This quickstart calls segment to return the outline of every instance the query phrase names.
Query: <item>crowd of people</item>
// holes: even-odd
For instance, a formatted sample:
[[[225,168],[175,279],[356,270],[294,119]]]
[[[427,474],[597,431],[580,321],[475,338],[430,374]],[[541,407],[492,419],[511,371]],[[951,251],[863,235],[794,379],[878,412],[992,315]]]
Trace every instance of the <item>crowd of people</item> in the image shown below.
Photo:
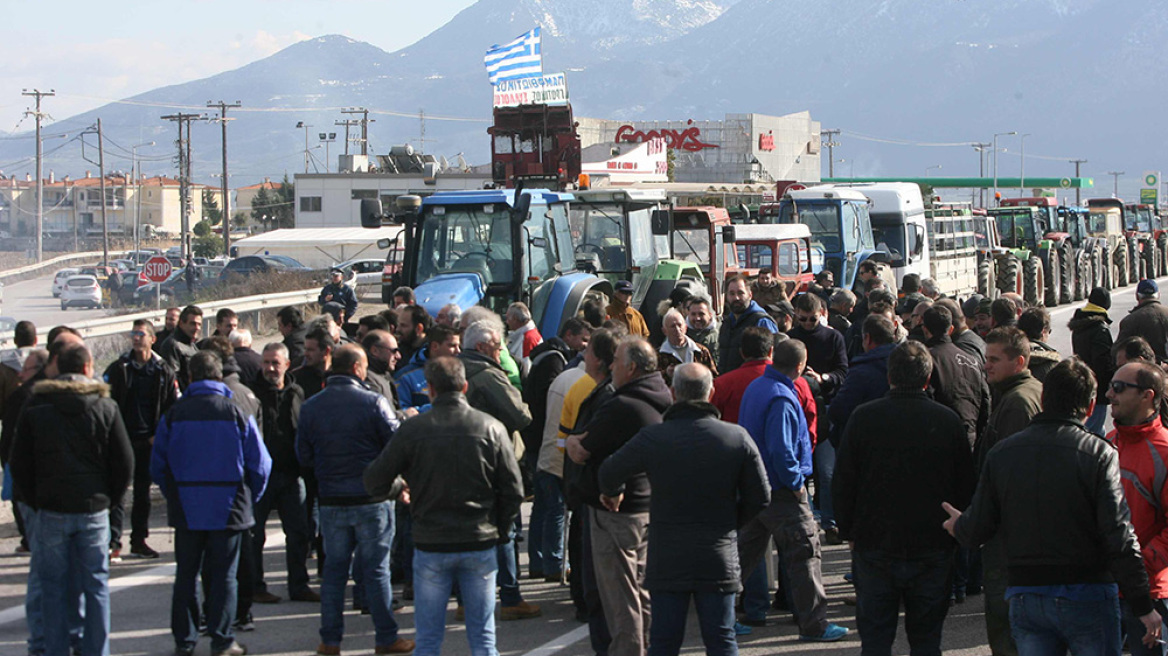
[[[58,325],[39,349],[36,326],[22,320],[0,362],[0,448],[25,552],[31,552],[26,600],[29,654],[109,654],[109,567],[123,558],[159,558],[149,544],[152,485],[164,495],[176,560],[170,624],[177,655],[191,655],[202,633],[216,656],[247,653],[235,635],[254,629],[251,606],[284,599],[264,579],[267,520],[278,513],[284,540],[288,599],[320,606],[319,655],[340,654],[350,580],[353,608],[371,616],[377,654],[440,654],[452,594],[473,654],[495,654],[495,623],[543,614],[522,595],[519,544],[526,544],[526,577],[565,584],[598,656],[663,656],[680,652],[690,607],[695,608],[707,654],[736,655],[738,637],[768,624],[772,607],[792,615],[802,642],[838,642],[850,631],[828,619],[820,542],[849,545],[857,627],[864,654],[890,654],[902,608],[912,654],[939,654],[949,607],[984,594],[987,640],[994,654],[1119,654],[1124,640],[1134,654],[1163,654],[1168,583],[1168,434],[1163,425],[1168,316],[1153,280],[1138,283],[1138,303],[1112,342],[1109,292],[1098,287],[1070,321],[1074,353],[1061,355],[1049,343],[1051,315],[1017,297],[946,299],[931,281],[908,275],[895,296],[872,263],[862,263],[857,291],[837,289],[829,273],[800,295],[766,274],[728,280],[721,314],[703,292],[676,291],[649,320],[633,306],[633,285],[618,281],[611,298],[592,297],[552,335],[542,335],[525,303],[512,303],[504,312],[447,305],[432,318],[407,287],[394,291],[394,308],[357,318],[357,299],[337,276],[321,293],[318,318],[286,306],[275,317],[281,338],[258,348],[233,311],[220,309],[208,334],[200,307],[169,308],[163,328],[134,320],[127,350],[98,374],[92,353],[76,330]],[[403,603],[414,604],[414,640],[401,636],[394,612]],[[123,555],[126,493],[131,489],[129,550]],[[765,562],[778,552],[774,599]],[[308,565],[315,558],[320,587],[313,590]],[[525,527],[520,510],[526,498],[533,504]],[[1116,430],[1104,435],[1109,407]]]

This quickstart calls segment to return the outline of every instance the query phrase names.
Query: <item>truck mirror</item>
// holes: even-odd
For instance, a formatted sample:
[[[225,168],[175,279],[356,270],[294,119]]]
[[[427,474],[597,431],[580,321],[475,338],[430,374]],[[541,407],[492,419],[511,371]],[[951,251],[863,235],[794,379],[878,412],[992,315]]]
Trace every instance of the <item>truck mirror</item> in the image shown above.
[[[382,205],[380,199],[362,199],[360,207],[361,224],[363,228],[380,228],[382,224]]]
[[[734,225],[727,225],[722,227],[721,231],[722,233],[722,239],[724,243],[731,244],[736,243],[736,231]]]
[[[664,236],[669,235],[672,225],[671,210],[658,209],[652,212],[651,221],[651,230],[653,235]]]
[[[521,224],[526,221],[529,213],[531,201],[531,195],[522,193],[517,190],[516,193],[515,204],[511,216],[512,221],[517,224]]]
[[[391,246],[395,246],[398,241],[396,237],[394,238],[382,238],[377,241],[377,245],[378,249],[383,250],[389,249]]]
[[[530,245],[534,248],[546,248],[548,244],[548,240],[542,237],[530,238]]]

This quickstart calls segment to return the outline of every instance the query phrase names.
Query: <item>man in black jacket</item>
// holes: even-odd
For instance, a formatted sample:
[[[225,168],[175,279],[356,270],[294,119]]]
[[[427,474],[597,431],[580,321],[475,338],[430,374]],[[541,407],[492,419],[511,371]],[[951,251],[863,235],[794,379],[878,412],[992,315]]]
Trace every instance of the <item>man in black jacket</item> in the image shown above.
[[[183,309],[180,315],[178,324],[175,330],[160,347],[159,354],[176,373],[181,390],[185,390],[190,381],[188,366],[189,360],[198,350],[196,344],[202,329],[203,319],[203,310],[194,304]]]
[[[1121,654],[1119,592],[1146,628],[1144,645],[1153,646],[1161,634],[1161,620],[1150,597],[1148,577],[1124,497],[1117,454],[1107,443],[1084,429],[1082,421],[1092,413],[1096,397],[1096,380],[1085,363],[1068,358],[1050,371],[1042,393],[1042,413],[1025,429],[993,447],[986,458],[974,498],[964,514],[947,503],[942,504],[950,516],[943,526],[965,546],[977,546],[998,535],[1003,542],[1007,558],[1011,631],[1021,653],[1049,653],[1053,644],[1080,654]]]
[[[278,511],[285,542],[289,598],[295,601],[320,602],[319,594],[308,587],[309,579],[306,564],[311,538],[308,531],[304,483],[300,475],[300,466],[296,452],[296,434],[304,392],[288,374],[289,365],[287,348],[281,342],[272,342],[263,349],[263,376],[252,385],[261,405],[265,428],[262,436],[272,458],[272,471],[265,494],[255,506],[256,523],[252,539],[254,583],[253,600],[260,603],[277,603],[281,598],[270,592],[265,582],[262,556],[266,537],[266,522],[273,510]]]
[[[130,546],[130,554],[143,558],[158,558],[159,554],[146,544],[149,528],[151,481],[149,467],[155,430],[159,420],[177,399],[178,389],[175,372],[160,356],[153,352],[154,330],[151,321],[141,319],[134,322],[130,333],[131,349],[108,367],[104,374],[104,380],[110,387],[110,396],[117,402],[133,448],[135,464]],[[124,516],[124,503],[111,507],[110,518],[111,533],[110,544],[111,556],[116,562],[120,555]]]
[[[695,605],[707,654],[735,654],[734,609],[735,594],[741,589],[737,552],[737,529],[759,513],[769,502],[769,486],[757,447],[744,428],[720,421],[717,409],[709,403],[714,388],[711,371],[699,363],[677,365],[672,381],[676,402],[665,411],[663,423],[645,427],[601,465],[599,476],[600,491],[609,498],[620,498],[626,480],[645,473],[653,490],[650,502],[649,547],[644,586],[652,593],[653,618],[649,636],[653,654],[677,654],[681,648],[691,595]]]
[[[160,352],[161,346],[173,333],[177,327],[181,309],[177,307],[168,307],[166,310],[163,329],[157,332],[155,342],[153,348],[154,352]]]
[[[1095,410],[1084,424],[1088,430],[1102,437],[1109,405],[1106,394],[1116,367],[1112,354],[1113,340],[1109,326],[1112,322],[1108,315],[1111,304],[1111,294],[1101,286],[1091,290],[1087,303],[1081,308],[1077,309],[1067,325],[1071,332],[1072,352],[1089,366],[1096,378],[1098,389]]]
[[[250,386],[261,377],[263,366],[261,355],[252,349],[253,339],[251,331],[245,328],[237,328],[227,335],[233,348],[234,356],[240,370],[240,378],[243,383]]]
[[[289,352],[290,367],[294,370],[300,367],[303,362],[305,346],[305,338],[307,330],[301,310],[294,306],[286,306],[277,312],[277,327],[283,338],[283,342]]]
[[[72,604],[68,590],[72,580],[80,580],[86,608],[80,650],[84,654],[109,654],[109,507],[120,503],[132,476],[133,451],[116,403],[108,398],[108,386],[93,380],[93,357],[83,344],[70,344],[55,358],[59,378],[38,382],[21,415],[10,461],[13,483],[19,497],[36,512],[37,536],[33,544],[42,591],[41,606],[46,654],[70,654],[69,616]]]
[[[950,337],[953,329],[952,316],[947,308],[935,305],[925,312],[922,323],[933,366],[928,386],[934,399],[956,412],[964,424],[970,448],[987,425],[990,412],[990,390],[984,374],[975,357],[954,344]]]
[[[960,507],[967,505],[975,484],[971,448],[962,419],[952,410],[928,398],[925,391],[935,368],[927,347],[911,339],[894,350],[888,359],[888,378],[892,388],[885,397],[860,406],[853,413],[843,433],[833,481],[836,518],[842,538],[853,544],[852,558],[857,594],[857,625],[865,654],[889,654],[894,641],[900,604],[905,604],[905,630],[913,654],[940,654],[943,621],[948,611],[955,543],[937,522],[946,518],[939,505],[945,501]],[[911,417],[916,430],[904,430],[903,420]]]
[[[593,415],[583,434],[570,436],[566,442],[567,454],[578,464],[586,463],[582,483],[587,492],[584,501],[588,506],[592,551],[596,580],[607,624],[612,638],[608,652],[610,656],[641,656],[647,644],[646,630],[649,624],[649,599],[641,578],[647,558],[647,533],[650,490],[647,477],[642,474],[629,479],[621,499],[601,497],[597,476],[600,466],[642,428],[660,423],[664,411],[672,402],[670,391],[656,369],[656,352],[645,339],[631,334],[620,341],[612,367],[614,393]]]

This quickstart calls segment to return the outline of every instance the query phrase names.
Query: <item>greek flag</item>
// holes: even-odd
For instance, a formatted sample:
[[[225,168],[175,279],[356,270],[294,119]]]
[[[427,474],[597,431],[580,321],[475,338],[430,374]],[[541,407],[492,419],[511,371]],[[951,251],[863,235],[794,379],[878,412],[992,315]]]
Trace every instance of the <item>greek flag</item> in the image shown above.
[[[540,27],[537,27],[504,45],[493,45],[486,53],[484,60],[490,83],[493,85],[500,81],[538,76],[542,76],[541,39]]]

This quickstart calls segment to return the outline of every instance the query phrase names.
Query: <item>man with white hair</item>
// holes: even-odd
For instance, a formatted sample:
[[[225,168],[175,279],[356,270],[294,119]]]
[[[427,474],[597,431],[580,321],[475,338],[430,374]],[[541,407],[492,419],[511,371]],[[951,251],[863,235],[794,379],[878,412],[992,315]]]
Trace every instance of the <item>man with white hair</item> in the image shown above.
[[[435,320],[439,324],[457,330],[459,327],[462,310],[456,303],[449,303],[441,308]]]
[[[521,377],[525,379],[530,371],[531,364],[530,353],[537,346],[543,342],[542,336],[533,322],[531,313],[526,304],[519,302],[514,302],[509,306],[505,316],[505,322],[509,331],[507,338],[507,347],[510,354],[520,365]]]
[[[688,337],[686,319],[676,308],[670,308],[664,315],[662,325],[665,338],[660,347],[658,355],[658,367],[667,381],[672,379],[675,365],[696,362],[705,366],[717,374],[717,367],[710,351],[703,345]]]
[[[460,318],[460,327],[464,333],[472,325],[481,321],[487,321],[496,327],[500,335],[506,335],[506,327],[502,319],[497,314],[487,307],[476,305],[464,311]],[[499,354],[499,363],[506,373],[510,383],[518,389],[522,389],[519,364],[510,354],[505,347]]]
[[[1119,333],[1115,343],[1120,342],[1129,337],[1138,336],[1143,337],[1150,345],[1155,353],[1157,362],[1162,363],[1168,360],[1168,309],[1160,303],[1158,285],[1154,279],[1140,280],[1136,290],[1138,305],[1120,322]]]
[[[942,297],[936,281],[932,278],[923,278],[921,281],[921,293],[931,300],[935,301]]]
[[[263,359],[261,355],[252,349],[253,339],[251,331],[245,328],[236,328],[227,336],[234,351],[234,356],[240,370],[240,380],[245,384],[250,386],[262,376],[263,366]]]

